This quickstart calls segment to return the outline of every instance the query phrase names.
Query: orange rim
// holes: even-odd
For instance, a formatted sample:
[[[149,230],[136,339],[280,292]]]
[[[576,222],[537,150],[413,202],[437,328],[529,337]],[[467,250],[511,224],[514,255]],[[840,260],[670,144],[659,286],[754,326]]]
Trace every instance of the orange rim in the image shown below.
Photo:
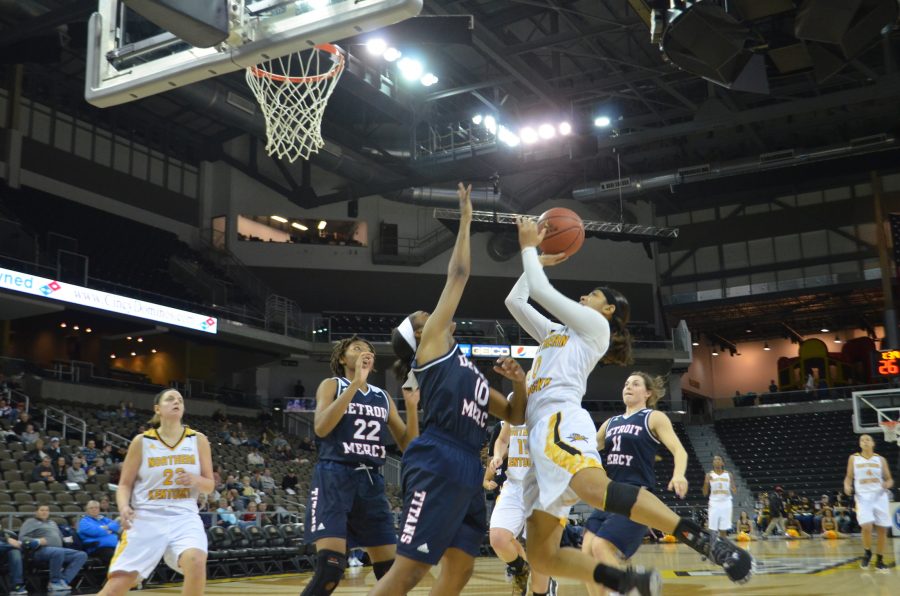
[[[253,66],[249,67],[250,72],[260,78],[266,78],[278,82],[287,82],[293,84],[307,84],[317,82],[335,77],[344,67],[345,59],[338,47],[330,43],[314,45],[314,49],[326,52],[338,57],[338,62],[327,72],[320,75],[300,77],[294,77],[276,74],[268,71],[258,66]]]

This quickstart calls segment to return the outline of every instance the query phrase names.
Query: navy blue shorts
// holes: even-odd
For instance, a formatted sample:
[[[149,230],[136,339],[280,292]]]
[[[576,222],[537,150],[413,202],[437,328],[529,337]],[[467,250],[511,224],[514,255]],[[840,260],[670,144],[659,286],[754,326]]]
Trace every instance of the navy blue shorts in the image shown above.
[[[305,519],[306,542],[311,543],[323,538],[338,538],[347,540],[361,547],[379,546],[397,543],[393,518],[385,492],[384,478],[380,472],[373,469],[356,469],[355,465],[321,460],[315,465]]]
[[[478,556],[480,547],[487,531],[485,498],[481,480],[483,472],[478,452],[453,443],[445,435],[427,431],[411,444],[404,453],[402,479],[404,502],[397,547],[397,553],[410,559],[432,565],[437,564],[448,548],[457,548],[474,557]]]
[[[638,550],[648,530],[646,526],[637,523],[624,516],[599,510],[595,510],[585,523],[585,529],[613,544],[622,554],[626,559],[631,558]]]

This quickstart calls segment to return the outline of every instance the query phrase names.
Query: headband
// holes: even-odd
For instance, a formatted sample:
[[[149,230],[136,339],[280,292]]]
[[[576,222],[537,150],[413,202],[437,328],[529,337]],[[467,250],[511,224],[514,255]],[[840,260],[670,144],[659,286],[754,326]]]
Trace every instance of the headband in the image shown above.
[[[417,343],[412,323],[409,317],[408,317],[403,320],[403,322],[396,328],[405,341],[412,349],[414,353],[417,348]]]
[[[597,288],[604,296],[608,304],[616,307],[616,311],[619,311],[619,306],[615,296],[611,292],[606,289],[601,287],[602,288]],[[615,314],[613,316],[610,320],[610,326],[617,330],[621,328],[621,322]]]

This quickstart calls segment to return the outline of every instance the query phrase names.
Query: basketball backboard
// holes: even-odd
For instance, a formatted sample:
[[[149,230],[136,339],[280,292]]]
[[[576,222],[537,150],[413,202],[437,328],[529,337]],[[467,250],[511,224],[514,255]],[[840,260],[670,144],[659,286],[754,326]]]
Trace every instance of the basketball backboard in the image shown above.
[[[853,428],[855,433],[882,433],[887,437],[887,433],[881,423],[900,420],[900,389],[884,389],[886,390],[856,391],[852,393],[853,407]]]
[[[122,0],[98,0],[98,9],[89,20],[85,97],[88,102],[101,108],[124,103],[216,76],[254,66],[264,61],[383,27],[416,16],[421,10],[423,0],[211,0],[226,3],[229,10],[229,37],[222,43],[209,48],[195,48],[145,19],[125,6]]]

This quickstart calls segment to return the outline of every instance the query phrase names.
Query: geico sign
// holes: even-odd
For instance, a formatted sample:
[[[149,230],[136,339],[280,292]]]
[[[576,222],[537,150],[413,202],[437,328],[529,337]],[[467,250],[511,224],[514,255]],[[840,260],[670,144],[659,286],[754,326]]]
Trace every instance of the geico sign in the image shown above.
[[[510,350],[509,346],[485,345],[476,345],[472,347],[472,355],[476,357],[495,357],[510,356]]]

